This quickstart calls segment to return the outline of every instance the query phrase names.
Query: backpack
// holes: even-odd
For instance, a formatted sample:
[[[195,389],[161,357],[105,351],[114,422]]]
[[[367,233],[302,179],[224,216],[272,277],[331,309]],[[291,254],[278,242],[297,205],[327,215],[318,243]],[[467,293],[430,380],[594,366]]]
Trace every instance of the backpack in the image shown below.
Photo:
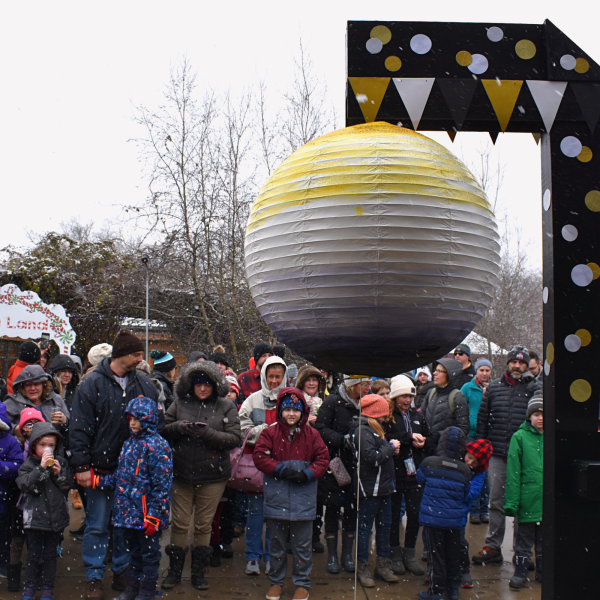
[[[456,396],[460,390],[454,388],[449,395],[449,401],[448,399],[449,405],[450,413],[453,414],[456,408],[455,401]],[[428,407],[435,395],[437,390],[434,387],[429,393],[427,400]]]

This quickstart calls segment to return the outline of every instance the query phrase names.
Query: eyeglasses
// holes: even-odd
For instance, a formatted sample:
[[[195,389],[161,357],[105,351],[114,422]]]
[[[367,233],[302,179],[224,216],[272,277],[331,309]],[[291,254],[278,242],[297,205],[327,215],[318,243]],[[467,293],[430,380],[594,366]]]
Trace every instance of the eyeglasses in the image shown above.
[[[437,369],[433,372],[435,373],[442,374],[446,374],[446,371],[444,370]]]
[[[456,356],[462,356],[466,354],[464,352],[459,350],[460,351],[455,351],[454,354]]]

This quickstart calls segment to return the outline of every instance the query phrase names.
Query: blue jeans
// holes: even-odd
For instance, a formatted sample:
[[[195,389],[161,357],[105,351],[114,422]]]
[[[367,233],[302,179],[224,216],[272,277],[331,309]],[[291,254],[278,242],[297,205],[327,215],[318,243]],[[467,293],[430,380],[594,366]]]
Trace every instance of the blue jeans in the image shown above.
[[[86,488],[87,503],[86,514],[86,526],[82,543],[82,556],[88,582],[94,579],[102,580],[106,569],[103,561],[106,555],[109,536],[108,527],[114,502],[114,491],[108,491]],[[129,558],[127,553],[122,529],[115,527],[113,531],[113,550],[112,569],[114,573],[120,573],[128,566]]]
[[[270,549],[269,536],[269,530],[267,525],[266,537],[263,550],[263,531],[265,521],[263,511],[263,504],[264,500],[262,494],[248,494],[248,511],[246,529],[246,561],[258,561],[262,558],[266,564],[269,560]]]
[[[358,530],[357,553],[358,559],[362,562],[367,562],[369,557],[369,539],[374,521],[376,528],[376,538],[377,556],[390,557],[389,543],[392,519],[391,502],[391,495],[380,497],[360,497],[359,512],[359,525]]]
[[[137,529],[122,529],[127,549],[129,553],[131,569],[137,572],[144,577],[158,579],[161,556],[160,545],[160,531],[148,537],[143,530]]]

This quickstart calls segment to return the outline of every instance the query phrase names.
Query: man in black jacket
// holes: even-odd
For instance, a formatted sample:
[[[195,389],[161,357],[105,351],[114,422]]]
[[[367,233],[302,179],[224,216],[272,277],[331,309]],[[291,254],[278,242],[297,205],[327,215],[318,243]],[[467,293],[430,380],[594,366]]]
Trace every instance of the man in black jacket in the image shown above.
[[[471,362],[471,350],[469,346],[463,343],[458,345],[454,352],[454,357],[461,365],[462,369],[460,387],[469,382],[474,378],[476,372],[472,363]]]
[[[490,493],[489,525],[484,548],[472,558],[474,564],[503,563],[501,548],[505,533],[504,497],[506,478],[506,460],[511,437],[526,419],[528,402],[535,392],[543,386],[528,371],[530,358],[525,348],[517,345],[509,353],[507,359],[508,368],[501,378],[492,381],[484,392],[477,420],[476,438],[488,439],[493,444],[493,451],[488,470]]]
[[[85,600],[104,599],[103,577],[106,567],[103,563],[106,554],[109,535],[108,529],[114,498],[114,491],[91,489],[90,467],[98,474],[109,474],[116,470],[122,445],[130,434],[125,414],[125,409],[130,400],[141,395],[158,401],[158,391],[149,378],[136,370],[137,365],[144,359],[143,342],[131,331],[121,329],[113,343],[112,358],[103,360],[78,388],[74,397],[70,425],[70,439],[71,463],[76,473],[77,482],[87,489],[86,526],[83,538],[82,553],[87,579]],[[113,535],[113,589],[125,590],[124,572],[128,566],[128,557],[121,529],[115,528]],[[161,411],[159,425],[164,425],[164,416]]]

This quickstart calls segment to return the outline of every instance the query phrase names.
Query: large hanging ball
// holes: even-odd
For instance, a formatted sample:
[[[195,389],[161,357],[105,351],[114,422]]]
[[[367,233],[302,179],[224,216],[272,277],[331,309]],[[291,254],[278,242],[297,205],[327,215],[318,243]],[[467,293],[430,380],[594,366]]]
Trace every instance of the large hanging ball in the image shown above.
[[[388,377],[425,364],[446,354],[470,333],[488,308],[498,280],[499,238],[493,214],[484,192],[468,169],[445,147],[414,131],[380,122],[349,127],[323,136],[297,150],[283,162],[264,185],[251,210],[245,238],[245,273],[256,307],[275,335],[293,350],[316,365],[338,371]]]

